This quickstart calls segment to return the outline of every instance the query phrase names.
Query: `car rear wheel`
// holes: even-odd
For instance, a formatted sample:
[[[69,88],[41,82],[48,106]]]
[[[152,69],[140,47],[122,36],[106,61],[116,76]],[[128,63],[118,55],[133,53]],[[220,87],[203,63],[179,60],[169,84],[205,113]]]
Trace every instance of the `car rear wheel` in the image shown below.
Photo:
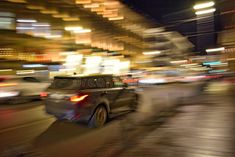
[[[98,106],[95,111],[89,122],[89,127],[96,128],[102,127],[106,122],[107,120],[108,114],[106,108],[103,106]]]

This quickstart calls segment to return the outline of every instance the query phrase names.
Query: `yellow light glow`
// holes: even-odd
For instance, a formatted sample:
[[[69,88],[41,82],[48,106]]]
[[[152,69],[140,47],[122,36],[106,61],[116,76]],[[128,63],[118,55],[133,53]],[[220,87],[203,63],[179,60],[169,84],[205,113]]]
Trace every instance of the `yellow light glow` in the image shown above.
[[[8,72],[13,71],[13,69],[0,69],[0,72]]]
[[[187,60],[180,60],[176,61],[172,61],[169,63],[176,64],[180,64],[187,63],[189,61]]]
[[[32,74],[36,72],[33,70],[19,70],[15,73],[18,75],[27,74]]]
[[[100,66],[102,61],[102,57],[98,56],[90,56],[86,58],[85,65],[85,69],[84,73],[86,74],[90,74],[99,73],[100,71]]]
[[[87,8],[98,8],[100,5],[97,3],[93,3],[91,4],[86,4],[82,7]]]
[[[117,17],[113,17],[109,18],[110,21],[121,20],[125,19],[124,18],[123,16],[119,16]]]
[[[89,29],[83,29],[79,30],[74,30],[74,33],[90,33],[92,31]]]
[[[56,14],[51,16],[54,16],[52,17],[59,18],[66,18],[71,17],[67,14]]]
[[[98,7],[96,8],[91,8],[91,11],[94,12],[101,12],[105,11],[105,7]]]
[[[61,52],[58,54],[66,56],[69,55],[73,55],[77,54],[77,53],[73,51],[70,51],[66,52]]]
[[[212,13],[216,11],[216,10],[217,9],[214,8],[210,9],[198,11],[194,14],[199,15],[200,15]]]
[[[103,14],[102,10],[101,12],[97,12],[96,11],[97,15],[102,15]]]
[[[215,2],[211,1],[209,2],[197,4],[193,7],[195,10],[203,9],[211,7],[215,5]]]
[[[62,19],[64,20],[62,21],[77,21],[81,20],[77,17],[67,17]]]
[[[43,10],[46,9],[42,6],[30,5],[25,6],[29,9],[34,10]]]
[[[68,55],[66,58],[66,63],[64,64],[71,65],[76,65],[80,64],[83,58],[83,55],[81,54],[75,54],[73,55]]]
[[[147,52],[143,52],[144,55],[157,55],[161,53],[161,51],[151,51]]]
[[[91,2],[91,0],[76,0],[76,2],[74,3],[79,4],[90,4]]]
[[[39,11],[43,14],[58,14],[58,11],[54,10],[45,10],[47,9]]]
[[[67,31],[78,31],[84,29],[82,27],[78,26],[66,26],[65,29]]]
[[[121,4],[117,1],[107,1],[102,4],[106,6],[113,5],[117,5]]]
[[[27,1],[25,0],[7,0],[8,2],[19,3],[27,3]]]
[[[62,35],[46,35],[45,38],[52,39],[57,39],[62,37]]]
[[[110,18],[117,17],[119,15],[117,13],[114,13],[110,14],[103,14],[103,17],[106,18]]]

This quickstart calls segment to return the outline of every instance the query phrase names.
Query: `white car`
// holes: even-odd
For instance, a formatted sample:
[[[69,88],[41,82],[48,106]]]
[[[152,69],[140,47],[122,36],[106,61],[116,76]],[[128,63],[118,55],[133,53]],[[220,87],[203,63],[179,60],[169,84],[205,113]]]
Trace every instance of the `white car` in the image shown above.
[[[41,78],[31,77],[17,77],[19,78],[14,78],[2,79],[0,83],[0,102],[19,102],[23,99],[32,99],[37,97],[39,98],[41,92],[45,90],[49,85],[50,84],[49,81],[46,81]]]

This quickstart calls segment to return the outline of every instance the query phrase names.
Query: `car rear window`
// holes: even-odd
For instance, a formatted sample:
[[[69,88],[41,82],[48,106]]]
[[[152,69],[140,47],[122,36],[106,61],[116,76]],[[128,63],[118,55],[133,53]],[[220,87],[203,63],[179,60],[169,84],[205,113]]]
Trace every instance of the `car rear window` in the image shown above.
[[[55,78],[53,82],[49,88],[56,89],[88,89],[103,88],[107,88],[107,80],[102,77],[87,77],[83,78]]]
[[[81,88],[81,79],[77,79],[65,78],[55,78],[49,88],[54,89],[74,89]]]

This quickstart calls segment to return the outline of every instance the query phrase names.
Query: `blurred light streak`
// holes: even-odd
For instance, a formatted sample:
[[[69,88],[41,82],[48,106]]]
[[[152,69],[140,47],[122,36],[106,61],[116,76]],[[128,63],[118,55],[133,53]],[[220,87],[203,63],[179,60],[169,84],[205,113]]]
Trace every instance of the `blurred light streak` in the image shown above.
[[[76,54],[72,55],[68,55],[66,59],[66,65],[76,65],[80,64],[81,60],[82,62],[83,55],[81,54]]]
[[[33,5],[27,5],[26,8],[33,10],[44,10],[45,8],[43,6]]]
[[[82,27],[78,26],[66,26],[64,29],[67,31],[78,31],[84,29]]]
[[[58,11],[54,10],[41,10],[40,12],[43,14],[58,14]]]
[[[211,67],[227,67],[228,65],[228,63],[220,63],[222,64],[215,65],[211,65]]]
[[[194,5],[193,9],[194,8],[196,10],[207,8],[211,7],[215,5],[215,2],[211,1],[209,2],[207,2]]]
[[[82,7],[87,8],[96,8],[100,6],[98,3],[93,3],[91,4],[86,4]]]
[[[75,3],[78,4],[90,4],[91,2],[91,0],[76,0]]]
[[[59,71],[63,72],[72,71],[76,71],[76,68],[67,68],[65,69],[59,69]]]
[[[62,35],[45,35],[45,38],[52,39],[62,38]]]
[[[211,73],[223,73],[229,70],[224,69],[222,70],[212,70],[208,72]]]
[[[33,27],[16,27],[17,30],[32,30],[36,28]]]
[[[212,62],[204,62],[203,65],[220,65],[221,63],[221,61],[216,61]]]
[[[115,5],[116,5],[116,6],[120,4],[118,1],[107,1],[103,3],[103,5],[108,6],[113,5],[111,6]]]
[[[30,68],[43,67],[48,67],[46,65],[40,64],[26,64],[22,66],[25,68]]]
[[[234,61],[235,59],[235,58],[228,58],[227,61]]]
[[[0,83],[0,87],[4,87],[15,86],[18,84],[16,83]]]
[[[37,21],[33,19],[17,19],[17,22],[26,23],[36,23]]]
[[[143,52],[144,55],[156,55],[161,54],[161,51],[151,51],[147,52]]]
[[[50,27],[52,25],[45,23],[39,23],[35,24],[32,24],[33,27]]]
[[[110,21],[121,20],[125,19],[124,18],[123,16],[118,16],[120,17],[113,17],[109,18]]]
[[[13,69],[0,69],[0,72],[8,72],[13,71]]]
[[[27,1],[25,0],[7,0],[8,2],[21,3],[27,3]]]
[[[206,49],[206,52],[215,52],[224,51],[226,49],[223,47],[219,48],[215,48],[211,49]]]
[[[180,60],[176,61],[172,61],[169,63],[176,64],[180,64],[187,63],[189,61],[187,60]]]
[[[13,22],[9,21],[0,21],[1,24],[11,24]]]
[[[67,18],[71,17],[67,14],[55,14],[51,16],[54,16],[52,17],[59,18]]]
[[[89,29],[83,29],[81,30],[75,30],[74,33],[88,33],[92,31]]]
[[[36,72],[33,70],[19,70],[15,73],[18,75],[28,74],[32,74]]]
[[[192,67],[193,65],[193,67],[197,66],[201,66],[196,63],[192,63],[194,64],[184,64],[179,66],[186,67]]]
[[[63,18],[63,21],[77,21],[81,20],[77,17],[67,17]]]
[[[0,98],[9,97],[17,96],[19,93],[20,92],[0,92]]]
[[[200,15],[212,13],[216,11],[216,9],[214,8],[211,9],[203,10],[195,12],[196,15]]]
[[[148,84],[153,84],[162,83],[166,83],[166,80],[164,79],[158,78],[160,79],[149,78],[145,78],[147,79],[141,79],[140,78],[139,83]]]
[[[77,53],[72,51],[70,52],[61,52],[58,54],[63,55],[73,55]]]

